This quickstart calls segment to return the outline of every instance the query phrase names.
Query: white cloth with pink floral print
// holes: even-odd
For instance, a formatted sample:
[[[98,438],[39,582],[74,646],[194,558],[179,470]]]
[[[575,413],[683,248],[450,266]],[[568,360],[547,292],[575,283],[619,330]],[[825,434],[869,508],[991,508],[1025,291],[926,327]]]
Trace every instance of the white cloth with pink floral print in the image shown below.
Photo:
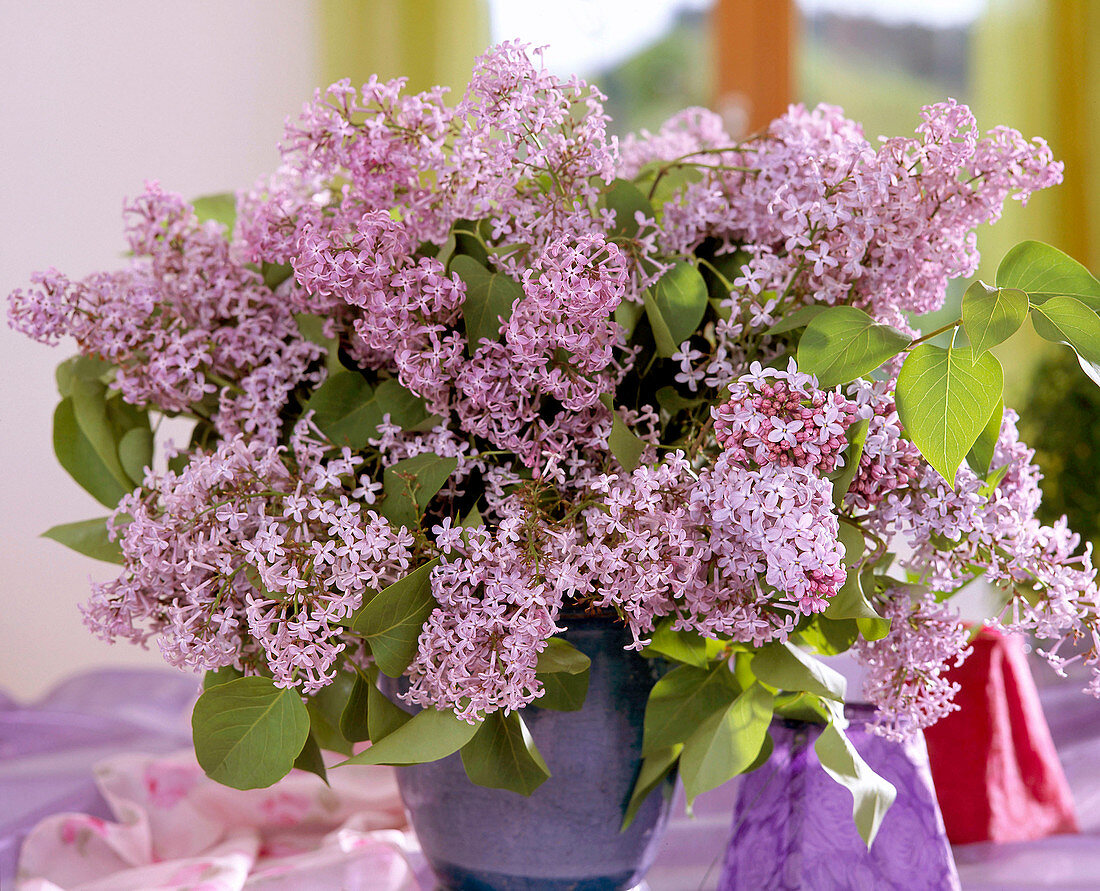
[[[100,762],[95,769],[97,786],[115,816],[114,822],[83,814],[56,814],[37,824],[22,846],[17,883],[19,891],[145,891],[152,889],[183,891],[235,891],[242,888],[289,889],[353,888],[368,891],[410,891],[419,887],[410,858],[418,848],[408,827],[391,768],[347,766],[331,773],[328,787],[315,775],[295,771],[271,789],[241,791],[224,787],[206,778],[191,752],[162,756],[124,754]]]

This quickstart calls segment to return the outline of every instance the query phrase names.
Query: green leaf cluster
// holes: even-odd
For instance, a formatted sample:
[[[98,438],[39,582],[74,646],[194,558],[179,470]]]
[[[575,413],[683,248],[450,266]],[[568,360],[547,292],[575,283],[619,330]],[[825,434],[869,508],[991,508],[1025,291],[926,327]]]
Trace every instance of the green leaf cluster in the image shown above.
[[[963,458],[984,478],[997,471],[992,467],[993,451],[1001,426],[1003,373],[999,362],[987,351],[1017,332],[1029,314],[1036,332],[1045,339],[1072,347],[1086,373],[1100,382],[1100,284],[1085,267],[1049,245],[1033,241],[1020,244],[1007,254],[998,268],[995,288],[978,281],[968,289],[963,298],[961,324],[971,347],[936,347],[926,343],[916,347],[907,358],[897,382],[898,413],[911,438],[935,469],[951,484]]]
[[[1003,370],[989,350],[1009,339],[1030,316],[1037,333],[1046,340],[1071,346],[1087,374],[1100,384],[1100,282],[1087,269],[1054,247],[1033,241],[1020,244],[1007,254],[997,270],[996,287],[977,281],[963,295],[960,320],[915,341],[903,332],[874,321],[866,312],[852,306],[807,306],[787,314],[767,331],[774,336],[805,328],[797,342],[797,359],[800,370],[816,375],[821,386],[828,388],[867,376],[901,353],[906,353],[896,385],[897,410],[908,435],[931,465],[951,484],[964,458],[983,478],[993,473],[992,455],[1003,416]],[[970,345],[956,345],[954,335],[945,347],[929,342],[933,335],[960,327]],[[839,500],[852,481],[848,473],[834,475]]]
[[[754,765],[764,745],[772,715],[773,695],[755,683],[742,690],[723,659],[704,667],[692,664],[680,664],[659,680],[650,694],[644,720],[642,773],[646,782],[637,785],[627,810],[627,819],[631,819],[644,799],[678,762],[689,806],[697,796],[718,786]],[[657,646],[680,652],[695,662],[699,661],[698,649],[666,636]]]

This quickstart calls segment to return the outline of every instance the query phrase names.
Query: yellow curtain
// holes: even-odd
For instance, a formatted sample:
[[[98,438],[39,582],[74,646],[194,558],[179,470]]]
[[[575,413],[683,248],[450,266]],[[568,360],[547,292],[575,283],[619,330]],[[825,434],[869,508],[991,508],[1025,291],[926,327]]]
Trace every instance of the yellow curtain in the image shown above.
[[[1056,158],[1065,162],[1064,184],[1034,196],[1025,209],[1010,201],[1001,222],[980,232],[979,245],[983,258],[980,276],[990,282],[1001,257],[1014,243],[1031,238],[1053,244],[1100,273],[1100,170],[1091,154],[1100,139],[1100,4],[1091,0],[991,0],[975,31],[972,59],[975,113],[981,126],[1001,123],[1015,127],[1028,136],[1041,135],[1048,140]],[[1034,335],[1020,337],[1005,347],[1006,397],[1011,404],[1025,393],[1033,367],[1044,350],[1053,348]]]
[[[489,44],[489,14],[486,0],[316,0],[318,7],[319,36],[321,45],[321,73],[326,84],[347,76],[357,85],[363,83],[374,73],[385,79],[404,76],[409,78],[408,90],[417,91],[439,84],[459,93],[468,81],[474,58]]]
[[[1096,53],[1100,48],[1100,4],[1086,0],[994,0],[976,28],[973,54],[976,109],[980,123],[994,121],[1016,127],[1027,135],[1043,135],[1050,143],[1056,157],[1066,163],[1065,181],[1061,186],[1036,196],[1024,212],[1012,207],[1001,224],[982,235],[990,263],[996,261],[1005,248],[1025,237],[1049,241],[1096,270],[1100,264],[1100,230],[1098,226],[1100,176],[1089,152],[1100,135],[1100,120],[1095,113],[1100,92]]]

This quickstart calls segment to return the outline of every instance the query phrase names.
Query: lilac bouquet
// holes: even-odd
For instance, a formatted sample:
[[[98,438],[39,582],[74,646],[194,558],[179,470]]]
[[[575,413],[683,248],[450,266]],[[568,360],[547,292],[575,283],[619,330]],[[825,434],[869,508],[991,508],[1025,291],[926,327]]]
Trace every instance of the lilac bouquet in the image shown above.
[[[916,135],[872,145],[836,107],[794,108],[763,132],[735,142],[711,112],[689,108],[652,133],[613,139],[595,87],[550,76],[520,45],[504,43],[480,58],[466,93],[449,105],[442,89],[408,96],[401,81],[333,84],[288,125],[280,169],[250,191],[187,202],[153,184],[125,208],[131,265],[76,281],[50,270],[10,297],[10,324],[46,344],[73,337],[80,355],[61,364],[54,441],[60,463],[113,513],[47,533],[82,552],[121,564],[118,579],[96,587],[84,615],[99,636],[157,642],[169,664],[208,673],[194,716],[196,754],[212,777],[240,788],[271,784],[295,765],[324,773],[319,748],[345,752],[354,763],[422,763],[462,750],[475,780],[529,792],[547,773],[523,722],[523,707],[580,708],[589,660],[556,635],[586,615],[617,616],[642,654],[671,664],[649,698],[637,802],[678,765],[689,800],[765,759],[772,715],[806,717],[828,724],[816,747],[825,769],[852,790],[859,829],[870,840],[895,791],[867,769],[844,735],[844,680],[813,656],[851,650],[870,669],[866,696],[879,707],[880,733],[904,736],[950,712],[954,691],[940,669],[968,653],[968,635],[948,597],[981,576],[1003,597],[996,623],[1041,637],[1056,669],[1072,650],[1094,669],[1090,692],[1100,695],[1100,601],[1089,554],[1065,524],[1039,525],[1039,473],[1002,400],[1002,368],[990,351],[1030,318],[1041,336],[1073,347],[1090,375],[1100,368],[1100,281],[1055,248],[1028,241],[1005,256],[994,281],[966,291],[960,320],[923,335],[910,320],[943,305],[947,280],[976,271],[974,228],[1062,177],[1045,143],[1001,127],[980,137],[970,110],[951,101],[923,109]],[[160,417],[194,421],[188,445],[153,445]],[[412,717],[379,692],[379,676],[398,678]]]

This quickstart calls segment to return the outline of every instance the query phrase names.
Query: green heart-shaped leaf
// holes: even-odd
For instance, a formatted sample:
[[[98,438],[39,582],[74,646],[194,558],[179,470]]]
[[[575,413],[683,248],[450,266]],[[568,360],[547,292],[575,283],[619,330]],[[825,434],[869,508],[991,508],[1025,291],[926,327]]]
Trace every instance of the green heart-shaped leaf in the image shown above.
[[[840,673],[787,642],[767,644],[756,651],[751,660],[751,672],[762,682],[781,690],[805,692],[843,702],[846,691],[846,681]]]
[[[685,742],[680,758],[680,771],[689,808],[698,795],[718,787],[754,764],[766,740],[773,713],[774,696],[758,684],[752,684],[725,709],[714,713],[695,730]]]
[[[458,466],[457,457],[444,457],[428,452],[401,460],[386,468],[383,474],[384,497],[379,507],[379,513],[395,525],[402,526],[412,529],[419,526],[422,515],[430,502]]]
[[[437,604],[431,593],[430,573],[440,560],[435,558],[381,591],[341,624],[366,639],[378,666],[386,675],[395,678],[402,674],[416,655],[418,638],[424,623]]]
[[[461,759],[468,777],[473,783],[484,787],[506,789],[529,797],[552,774],[537,748],[519,713],[513,712],[506,716],[501,710],[488,714],[473,738],[461,749]]]
[[[58,461],[73,479],[105,506],[115,508],[122,497],[131,491],[131,484],[115,457],[112,468],[85,434],[77,420],[71,395],[60,402],[55,411],[53,421],[53,445]]]
[[[532,706],[545,709],[560,711],[577,711],[584,707],[590,678],[589,670],[574,674],[563,672],[555,672],[543,674],[536,674],[536,678],[542,685],[542,695],[533,702]]]
[[[817,376],[820,387],[828,389],[866,375],[903,350],[911,342],[909,337],[896,329],[877,323],[866,313],[854,307],[835,306],[818,313],[809,322],[799,342],[797,353],[797,364],[800,371]]]
[[[409,721],[412,715],[393,702],[372,682],[368,689],[368,704],[367,713],[370,738],[375,744],[388,736]]]
[[[129,480],[136,486],[142,485],[144,480],[144,469],[152,465],[154,444],[151,430],[145,427],[133,427],[124,433],[118,443],[118,454],[120,463]]]
[[[351,688],[339,718],[339,729],[342,736],[350,742],[360,742],[371,738],[368,725],[369,715],[369,689],[373,686],[367,678],[357,671]]]
[[[330,374],[308,401],[306,409],[314,412],[313,421],[318,427],[335,445],[361,449],[367,447],[369,439],[376,436],[378,425],[382,422],[384,415],[389,414],[391,422],[407,430],[426,420],[429,416],[422,399],[406,389],[395,380],[387,379],[373,389],[360,373],[342,370]]]
[[[833,484],[833,503],[839,509],[858,471],[864,448],[869,427],[869,421],[865,419],[860,419],[849,426],[846,432],[848,446],[844,453],[844,466],[831,477]]]
[[[903,365],[896,384],[896,401],[899,418],[913,442],[932,466],[953,486],[957,469],[981,433],[1002,396],[1003,372],[1000,363],[988,352],[974,362],[970,348],[941,348],[925,343],[914,349]]]
[[[738,696],[738,689],[724,661],[708,671],[688,665],[677,666],[658,681],[651,691],[647,704],[644,721],[643,755],[648,755],[662,749],[685,741],[690,734],[711,715],[729,705]]]
[[[636,185],[628,180],[616,179],[607,188],[603,196],[604,205],[615,212],[615,222],[610,234],[632,240],[637,234],[639,227],[635,216],[638,211],[651,220],[654,216],[654,208]]]
[[[200,223],[213,220],[227,227],[228,233],[232,235],[237,215],[236,196],[232,193],[217,193],[196,198],[191,203]]]
[[[681,343],[689,338],[697,329],[705,314],[708,304],[708,293],[705,281],[694,265],[681,260],[672,266],[644,296],[646,312],[650,322],[659,355],[667,359],[678,351]]]
[[[1067,296],[1054,296],[1032,310],[1032,319],[1036,332],[1047,341],[1068,344],[1083,358],[1090,362],[1100,363],[1100,315],[1076,298]]]
[[[294,762],[293,767],[317,775],[328,785],[327,773],[323,758],[318,742],[311,731],[302,749]]]
[[[495,341],[499,338],[502,321],[510,318],[515,302],[525,297],[523,288],[517,281],[502,273],[493,273],[469,256],[457,255],[451,261],[450,270],[458,275],[466,284],[466,294],[462,309],[466,330],[469,351],[471,355],[477,350],[482,340]]]
[[[641,456],[647,445],[623,420],[617,412],[613,412],[612,427],[608,440],[609,450],[619,462],[625,471],[631,472],[637,467]]]
[[[50,538],[84,555],[107,562],[118,564],[125,563],[119,542],[108,540],[107,517],[55,526],[43,533],[43,537]]]
[[[192,727],[196,757],[208,776],[218,782],[241,790],[270,786],[288,773],[305,745],[309,730],[309,714],[297,690],[277,688],[271,679],[263,677],[243,677],[208,688],[198,699],[192,715]]]
[[[822,731],[815,742],[814,748],[821,766],[834,780],[847,788],[853,794],[853,816],[858,830],[869,849],[875,838],[887,811],[897,796],[895,786],[873,772],[844,734],[831,722]]]
[[[546,647],[539,655],[536,669],[538,673],[548,673],[565,672],[571,674],[578,674],[588,670],[591,664],[590,658],[567,641],[557,637],[551,637],[546,642]]]
[[[982,431],[967,454],[967,462],[974,471],[983,478],[987,476],[991,467],[995,449],[1000,433],[1003,421],[1004,405],[1002,398],[996,405]]]
[[[974,358],[978,359],[989,349],[1007,340],[1021,327],[1028,313],[1029,301],[1027,293],[1016,288],[992,288],[979,281],[969,287],[963,297],[961,311],[963,327],[972,347]]]
[[[458,718],[450,710],[425,709],[412,716],[408,721],[365,750],[352,756],[343,763],[366,764],[410,764],[431,762],[448,756],[460,750],[478,731],[480,723],[471,724]]]
[[[624,815],[620,831],[624,831],[630,826],[644,802],[674,768],[683,748],[683,744],[677,744],[654,752],[644,758]]]
[[[766,330],[765,334],[774,335],[783,333],[807,326],[814,318],[830,308],[827,304],[811,304],[797,309],[781,317],[779,321]]]
[[[1002,260],[997,270],[996,283],[1000,288],[1014,288],[1028,292],[1033,305],[1041,304],[1054,295],[1076,296],[1093,309],[1100,309],[1100,282],[1081,264],[1056,248],[1038,241],[1025,241],[1011,249]]]

